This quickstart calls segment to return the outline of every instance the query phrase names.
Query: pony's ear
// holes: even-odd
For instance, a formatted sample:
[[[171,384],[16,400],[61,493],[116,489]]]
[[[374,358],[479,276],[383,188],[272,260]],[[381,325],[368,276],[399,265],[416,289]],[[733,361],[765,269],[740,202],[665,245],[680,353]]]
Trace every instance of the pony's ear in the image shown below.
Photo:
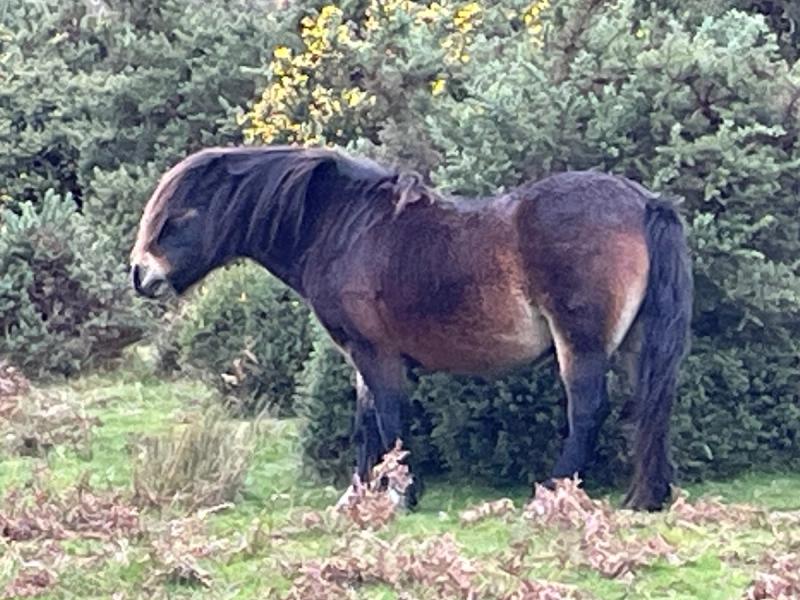
[[[401,173],[394,184],[395,200],[395,206],[394,215],[397,216],[409,205],[424,201],[430,202],[430,197],[420,175],[416,173]]]

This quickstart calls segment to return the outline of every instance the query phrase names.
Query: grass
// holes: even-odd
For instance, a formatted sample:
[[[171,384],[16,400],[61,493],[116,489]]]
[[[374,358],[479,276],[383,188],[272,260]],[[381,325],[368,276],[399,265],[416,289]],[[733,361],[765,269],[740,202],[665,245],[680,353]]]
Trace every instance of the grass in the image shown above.
[[[212,587],[178,581],[168,573],[172,558],[161,556],[159,548],[170,541],[169,527],[191,517],[174,507],[163,511],[144,509],[142,535],[112,541],[76,538],[58,541],[62,552],[74,562],[52,567],[56,582],[42,589],[42,598],[260,598],[291,589],[293,573],[286,565],[330,555],[347,535],[337,528],[304,529],[298,526],[298,514],[331,506],[341,491],[311,483],[303,474],[298,454],[297,421],[265,421],[260,428],[242,492],[233,506],[210,514],[199,523],[200,533],[187,535],[177,543],[226,544],[225,552],[196,553],[190,564],[208,573]],[[570,558],[580,543],[574,532],[532,527],[518,518],[491,517],[467,527],[459,523],[460,510],[507,495],[520,507],[528,497],[527,488],[501,489],[443,480],[430,482],[420,510],[399,517],[376,536],[385,541],[407,540],[406,548],[441,534],[452,534],[465,557],[490,570],[496,568],[513,545],[525,544],[530,559],[522,565],[525,576],[572,585],[591,598],[742,598],[759,568],[760,557],[769,550],[797,551],[800,536],[756,524],[731,527],[711,522],[693,525],[677,524],[665,514],[642,517],[630,531],[637,536],[658,534],[679,550],[680,564],[659,557],[623,579],[608,577]],[[34,478],[56,492],[68,490],[83,478],[92,489],[117,491],[130,498],[132,490],[132,444],[137,438],[167,433],[201,412],[212,396],[203,386],[187,381],[162,381],[142,373],[123,372],[80,379],[65,390],[83,402],[88,413],[101,421],[94,430],[89,456],[80,456],[68,447],[55,447],[46,458],[0,456],[0,490],[29,485]],[[727,502],[753,504],[780,515],[784,511],[800,511],[800,475],[751,473],[729,481],[687,486],[691,498],[719,495]],[[26,545],[8,542],[0,535],[0,594],[25,564]],[[377,583],[360,586],[353,598],[400,598],[389,585]],[[174,545],[166,553],[180,554]]]

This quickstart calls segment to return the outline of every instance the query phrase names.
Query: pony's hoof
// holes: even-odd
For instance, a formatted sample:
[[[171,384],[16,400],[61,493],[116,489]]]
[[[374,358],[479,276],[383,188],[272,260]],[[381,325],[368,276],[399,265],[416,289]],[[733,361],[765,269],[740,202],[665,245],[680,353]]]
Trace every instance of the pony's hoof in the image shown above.
[[[637,511],[648,512],[657,512],[662,510],[671,498],[671,490],[669,484],[657,486],[652,486],[650,489],[637,486],[631,489],[623,502],[623,507]]]
[[[551,477],[552,478],[548,478],[540,483],[540,486],[545,488],[551,491],[555,491],[557,486],[557,480]],[[535,491],[534,489],[533,495],[535,495]]]
[[[368,494],[381,493],[386,494],[397,510],[414,510],[418,504],[423,491],[423,486],[421,480],[414,476],[410,477],[411,481],[407,487],[402,491],[390,485],[388,478],[382,478],[371,483],[365,485],[358,476],[354,474],[351,485],[344,492],[334,506],[338,511],[357,502]]]

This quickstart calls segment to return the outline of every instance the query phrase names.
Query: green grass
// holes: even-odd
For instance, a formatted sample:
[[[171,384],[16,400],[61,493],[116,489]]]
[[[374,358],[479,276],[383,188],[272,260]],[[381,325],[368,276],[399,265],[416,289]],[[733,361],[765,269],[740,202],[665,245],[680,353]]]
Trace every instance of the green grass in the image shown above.
[[[159,577],[145,538],[124,541],[111,553],[100,541],[77,539],[62,542],[63,550],[71,557],[85,557],[87,566],[60,571],[58,582],[43,598],[108,598],[118,591],[125,598],[152,597],[199,598],[264,598],[270,589],[287,590],[291,585],[290,573],[280,565],[328,555],[343,537],[342,531],[304,531],[296,526],[299,513],[331,506],[341,490],[315,485],[303,474],[298,453],[297,421],[267,421],[259,427],[258,441],[243,492],[234,507],[208,516],[204,535],[231,541],[247,538],[251,541],[237,553],[198,559],[214,580],[211,589],[170,583]],[[609,579],[584,566],[566,564],[553,553],[558,544],[578,543],[572,532],[534,530],[518,518],[491,518],[467,527],[459,523],[459,511],[483,501],[508,496],[520,507],[529,495],[525,487],[501,490],[442,479],[431,482],[419,510],[399,517],[379,534],[382,539],[391,540],[406,536],[419,541],[438,534],[452,533],[465,554],[490,569],[513,543],[525,541],[533,558],[524,565],[528,576],[574,585],[596,598],[740,598],[754,576],[759,555],[782,542],[766,527],[677,526],[662,515],[644,518],[636,535],[658,532],[680,550],[681,565],[659,559],[627,579]],[[201,384],[185,381],[162,381],[138,372],[85,378],[66,388],[101,424],[94,430],[90,457],[80,456],[68,448],[56,447],[46,459],[0,456],[0,489],[26,485],[42,467],[47,486],[63,491],[85,476],[94,488],[131,492],[131,440],[138,436],[168,432],[192,414],[202,410],[212,395]],[[747,502],[773,511],[800,510],[800,475],[751,473],[729,481],[687,486],[691,498],[717,494],[729,502]],[[0,591],[18,568],[12,546],[0,543]],[[396,598],[395,592],[386,585],[365,585],[358,593],[362,598]],[[149,529],[181,513],[175,508],[160,514],[152,510],[143,516]]]

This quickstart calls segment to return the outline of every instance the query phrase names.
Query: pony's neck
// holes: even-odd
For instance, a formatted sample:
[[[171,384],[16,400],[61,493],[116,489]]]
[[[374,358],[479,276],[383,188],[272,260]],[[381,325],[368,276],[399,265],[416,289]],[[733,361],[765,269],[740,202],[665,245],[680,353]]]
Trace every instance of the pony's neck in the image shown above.
[[[284,283],[302,295],[302,282],[308,256],[313,247],[324,247],[327,256],[337,255],[363,231],[372,222],[391,214],[391,205],[375,195],[376,182],[356,180],[337,173],[330,172],[311,181],[303,198],[303,209],[278,211],[255,232],[249,232],[242,241],[241,254],[258,262]]]

